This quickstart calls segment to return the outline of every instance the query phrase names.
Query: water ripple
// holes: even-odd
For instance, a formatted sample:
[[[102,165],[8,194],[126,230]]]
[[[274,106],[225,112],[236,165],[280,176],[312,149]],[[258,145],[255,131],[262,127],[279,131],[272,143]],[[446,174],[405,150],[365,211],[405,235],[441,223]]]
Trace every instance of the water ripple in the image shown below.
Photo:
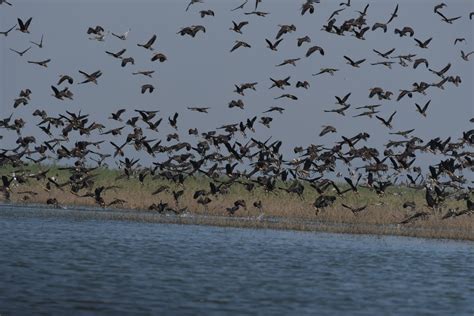
[[[340,315],[441,314],[472,315],[474,311],[474,273],[472,269],[474,244],[467,242],[442,241],[395,237],[379,237],[205,227],[100,220],[64,216],[45,215],[33,210],[9,210],[0,210],[0,278],[0,314],[36,313],[57,314],[115,314],[120,313],[143,314],[297,314]]]

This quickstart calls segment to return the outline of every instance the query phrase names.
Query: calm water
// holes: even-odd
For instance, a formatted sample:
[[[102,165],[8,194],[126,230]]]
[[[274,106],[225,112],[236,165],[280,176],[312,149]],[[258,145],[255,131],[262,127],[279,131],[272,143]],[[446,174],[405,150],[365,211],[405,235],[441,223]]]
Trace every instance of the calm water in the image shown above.
[[[166,314],[259,314],[378,315],[405,314],[474,315],[474,243],[390,237],[380,237],[344,235],[170,225],[112,220],[97,220],[83,212],[58,210],[49,211],[0,208],[0,315],[41,313],[56,314]]]

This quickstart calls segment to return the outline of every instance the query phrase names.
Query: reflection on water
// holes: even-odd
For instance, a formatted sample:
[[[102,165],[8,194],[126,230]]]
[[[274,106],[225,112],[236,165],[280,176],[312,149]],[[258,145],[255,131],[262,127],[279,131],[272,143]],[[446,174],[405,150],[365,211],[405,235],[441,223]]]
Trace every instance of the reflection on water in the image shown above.
[[[79,217],[61,210],[44,213],[40,210],[0,209],[0,314],[45,313],[114,314],[118,312],[137,313],[218,313],[305,314],[333,315],[338,314],[443,314],[474,314],[474,243],[390,237],[378,237],[205,227],[156,224],[120,221],[102,221]]]

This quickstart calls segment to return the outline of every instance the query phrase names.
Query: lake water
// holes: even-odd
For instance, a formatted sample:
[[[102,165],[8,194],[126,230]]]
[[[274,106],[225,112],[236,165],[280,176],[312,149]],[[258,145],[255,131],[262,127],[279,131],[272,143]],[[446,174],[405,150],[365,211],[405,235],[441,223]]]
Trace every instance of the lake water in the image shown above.
[[[99,220],[89,211],[49,210],[0,207],[0,315],[37,314],[80,315],[101,314],[168,314],[193,315],[197,314],[324,315],[474,315],[474,243],[394,237],[360,236],[266,230],[257,230],[162,224],[115,220]]]

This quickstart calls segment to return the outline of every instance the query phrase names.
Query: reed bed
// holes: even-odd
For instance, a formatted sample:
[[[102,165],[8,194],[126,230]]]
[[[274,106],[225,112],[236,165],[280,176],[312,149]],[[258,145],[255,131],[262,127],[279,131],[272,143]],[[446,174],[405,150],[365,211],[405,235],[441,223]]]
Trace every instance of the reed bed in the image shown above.
[[[424,204],[424,190],[416,190],[402,186],[390,187],[384,195],[380,196],[365,188],[360,188],[358,193],[350,192],[339,198],[332,206],[318,212],[312,205],[318,194],[309,185],[301,197],[279,190],[269,193],[258,187],[249,193],[241,184],[234,184],[226,195],[211,196],[212,202],[206,207],[197,203],[193,196],[194,192],[199,189],[209,189],[209,180],[202,177],[188,177],[182,186],[165,180],[154,180],[149,177],[141,184],[136,178],[118,179],[120,170],[99,169],[94,172],[95,187],[115,185],[119,188],[106,191],[103,196],[107,204],[116,199],[122,199],[126,201],[123,205],[115,205],[110,208],[134,210],[148,210],[150,204],[164,202],[175,208],[187,208],[189,215],[209,215],[193,217],[192,222],[188,219],[175,220],[182,223],[207,224],[221,226],[307,230],[362,234],[390,234],[419,237],[466,239],[474,241],[474,216],[466,215],[442,220],[442,216],[450,209],[466,209],[465,201],[447,200],[442,211],[435,212],[426,219],[420,220],[400,226],[400,222],[414,212],[401,207],[405,201],[415,201],[418,210],[430,211]],[[26,203],[45,204],[48,199],[56,198],[60,205],[79,206],[96,206],[94,198],[81,196],[87,192],[82,189],[78,195],[70,193],[66,186],[63,191],[54,187],[47,191],[43,182],[30,179],[28,183],[14,186],[11,191],[11,203]],[[69,178],[69,172],[56,166],[49,166],[48,176],[54,176],[60,184]],[[226,208],[232,206],[237,199],[245,199],[248,208],[240,208],[231,218]],[[278,218],[280,221],[251,220],[262,216],[261,212],[251,204],[256,201],[262,201],[264,218]],[[341,206],[341,203],[354,206],[368,205],[366,209],[356,215],[349,210]],[[170,191],[183,189],[184,193],[176,204]],[[150,194],[162,185],[169,185],[170,189],[157,195]],[[11,174],[14,170],[10,167],[2,167],[0,174]],[[42,168],[37,166],[28,166],[28,171],[34,173]],[[281,182],[277,187],[286,187],[289,185]],[[34,195],[20,192],[33,191]],[[317,221],[318,225],[309,224]],[[346,187],[341,183],[341,189]]]

